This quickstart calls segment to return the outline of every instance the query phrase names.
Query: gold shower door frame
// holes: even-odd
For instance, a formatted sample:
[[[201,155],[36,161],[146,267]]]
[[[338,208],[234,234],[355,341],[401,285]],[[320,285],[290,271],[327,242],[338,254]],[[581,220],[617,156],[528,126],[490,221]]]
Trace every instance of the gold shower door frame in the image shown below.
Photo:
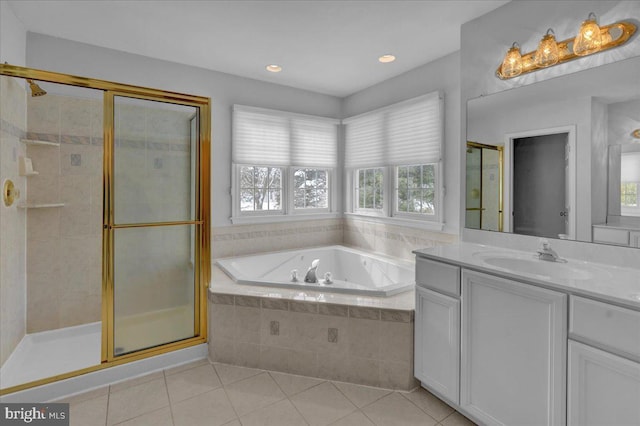
[[[498,151],[499,180],[498,221],[498,232],[503,232],[504,214],[504,197],[503,193],[504,185],[504,147],[499,145],[489,145],[471,141],[467,141],[466,147],[482,149],[486,149]],[[482,229],[482,213],[485,209],[482,203],[482,198],[480,199],[480,208],[466,208],[466,211],[480,211],[480,225],[479,229]],[[482,163],[481,161],[480,185],[482,189]]]
[[[103,102],[104,111],[103,206],[102,255],[102,333],[101,364],[0,390],[0,395],[7,394],[118,365],[205,343],[207,339],[207,320],[206,297],[210,276],[210,139],[211,123],[210,119],[211,103],[210,98],[143,87],[5,64],[0,64],[0,75],[8,76],[100,90],[104,92]],[[199,139],[196,149],[196,182],[195,219],[190,221],[125,224],[115,224],[113,207],[114,197],[114,96],[119,96],[195,107],[198,111]],[[173,225],[195,225],[194,330],[193,337],[117,356],[114,352],[114,233],[117,228],[172,226]]]

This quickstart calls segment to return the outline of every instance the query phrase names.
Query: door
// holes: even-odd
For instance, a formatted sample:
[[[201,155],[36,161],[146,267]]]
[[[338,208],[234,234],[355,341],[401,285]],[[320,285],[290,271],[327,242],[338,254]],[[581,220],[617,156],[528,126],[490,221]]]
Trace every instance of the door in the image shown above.
[[[427,387],[455,404],[459,403],[459,367],[460,345],[460,301],[433,291],[416,286],[415,333],[415,376]]]
[[[567,133],[545,135],[519,138],[513,139],[513,232],[520,234],[557,238],[561,235],[568,235],[567,184],[558,186],[558,182],[570,182],[567,178],[568,137]]]
[[[580,343],[569,340],[568,412],[568,424],[578,426],[595,426],[599,425],[634,426],[640,424],[640,364]]]
[[[192,104],[154,100],[150,98],[109,92],[106,103],[113,102],[112,115],[104,118],[113,121],[113,139],[108,166],[108,207],[105,213],[106,240],[109,248],[107,267],[107,285],[112,295],[108,308],[108,329],[104,353],[107,360],[151,350],[202,336],[201,321],[202,278],[199,266],[203,257],[201,240],[204,236],[202,201],[198,195],[204,192],[199,160],[201,155],[200,134],[197,117],[200,113],[200,106]]]
[[[463,270],[461,346],[461,375],[460,404],[465,410],[485,424],[498,425],[560,425],[565,423],[565,354],[567,326],[566,311],[566,295],[553,291],[485,274]]]

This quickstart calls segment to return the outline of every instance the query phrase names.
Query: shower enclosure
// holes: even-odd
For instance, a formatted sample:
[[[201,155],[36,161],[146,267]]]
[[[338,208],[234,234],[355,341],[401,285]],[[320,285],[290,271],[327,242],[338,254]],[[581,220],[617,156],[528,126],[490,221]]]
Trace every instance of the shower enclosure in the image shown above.
[[[206,98],[6,65],[0,65],[0,178],[5,191],[0,211],[0,395],[107,367],[203,343],[206,337],[206,286],[209,280],[209,168],[210,100]]]
[[[466,152],[466,217],[465,226],[469,228],[498,231],[503,231],[503,147],[482,144],[468,141]]]

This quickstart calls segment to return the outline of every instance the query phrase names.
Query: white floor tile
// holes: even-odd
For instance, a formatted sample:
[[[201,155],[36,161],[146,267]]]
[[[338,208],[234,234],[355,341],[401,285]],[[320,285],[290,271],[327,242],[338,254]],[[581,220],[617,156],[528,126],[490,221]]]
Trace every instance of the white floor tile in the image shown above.
[[[455,411],[454,409],[431,393],[421,388],[419,388],[409,393],[402,393],[403,396],[411,401],[437,421],[441,421]]]
[[[219,363],[213,363],[214,366],[222,383],[225,385],[232,383],[254,376],[263,372],[263,370],[256,369],[225,364]]]
[[[269,373],[278,384],[282,390],[288,397],[325,382],[325,380],[309,377],[277,372],[271,372]]]
[[[310,425],[317,426],[328,425],[356,410],[356,408],[334,385],[329,382],[325,382],[317,386],[313,387],[290,398],[293,403]]]
[[[358,385],[349,383],[339,382],[332,382],[351,402],[359,408],[361,408],[387,395],[393,391],[390,390]]]
[[[293,405],[287,398],[278,402],[250,413],[240,418],[242,426],[307,426],[308,424]]]
[[[178,402],[192,397],[221,387],[220,381],[212,365],[208,364],[203,365],[173,374],[166,377],[166,381],[170,399],[172,403]]]
[[[114,425],[150,412],[169,406],[169,401],[166,386],[163,378],[159,378],[154,380],[118,391],[110,393],[107,422],[107,425]]]
[[[398,393],[392,393],[369,405],[362,410],[366,416],[379,426],[433,426],[437,424],[435,420]]]
[[[220,388],[171,405],[172,407],[175,426],[220,426],[230,422],[237,417],[235,412],[224,390]]]
[[[242,416],[250,412],[267,406],[285,398],[284,394],[267,372],[227,385],[225,388],[230,400],[238,415]]]

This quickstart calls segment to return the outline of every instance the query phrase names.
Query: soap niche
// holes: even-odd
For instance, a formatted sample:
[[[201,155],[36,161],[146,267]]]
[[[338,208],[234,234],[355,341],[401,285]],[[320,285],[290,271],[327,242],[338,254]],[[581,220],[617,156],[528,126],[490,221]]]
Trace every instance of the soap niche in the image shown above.
[[[30,177],[31,176],[35,176],[39,174],[37,170],[35,170],[31,158],[24,156],[18,156],[18,171],[20,176]],[[31,202],[27,203],[21,203],[16,206],[19,208],[27,209],[40,208],[64,207],[64,204],[59,202],[49,203],[34,203]],[[59,147],[61,144],[54,142],[44,141],[29,139],[21,139],[21,142],[26,145],[48,147]]]

